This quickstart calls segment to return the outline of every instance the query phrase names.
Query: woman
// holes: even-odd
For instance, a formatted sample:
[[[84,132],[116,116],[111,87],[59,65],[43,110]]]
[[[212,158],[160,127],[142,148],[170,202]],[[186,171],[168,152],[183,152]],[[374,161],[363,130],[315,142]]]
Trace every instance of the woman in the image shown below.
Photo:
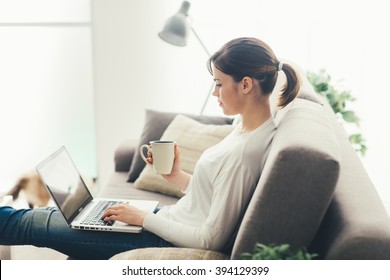
[[[120,221],[130,224],[143,226],[146,230],[139,234],[81,231],[69,229],[56,209],[16,210],[10,207],[0,207],[0,243],[5,245],[18,244],[28,244],[53,248],[76,259],[106,259],[119,252],[138,248],[153,247],[169,247],[173,246],[199,248],[230,252],[241,220],[258,181],[276,129],[271,113],[269,97],[275,86],[279,71],[284,71],[287,81],[280,96],[279,105],[283,108],[297,96],[299,85],[296,72],[290,65],[279,62],[271,49],[263,41],[253,38],[238,38],[227,43],[208,60],[209,72],[214,76],[215,86],[213,93],[225,115],[240,115],[242,121],[233,132],[218,144],[205,151],[199,160],[192,176],[180,170],[180,154],[179,147],[175,146],[175,161],[171,175],[164,175],[165,179],[181,188],[187,194],[174,205],[164,207],[155,214],[147,213],[128,205],[120,205],[109,208],[101,217],[106,221]],[[152,154],[149,154],[148,163],[153,164]]]

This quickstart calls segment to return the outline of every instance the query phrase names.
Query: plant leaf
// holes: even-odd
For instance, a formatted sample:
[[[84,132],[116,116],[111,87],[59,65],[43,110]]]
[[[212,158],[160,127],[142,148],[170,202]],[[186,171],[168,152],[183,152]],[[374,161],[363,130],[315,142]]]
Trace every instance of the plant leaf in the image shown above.
[[[281,244],[279,245],[275,244],[265,245],[260,243],[256,243],[254,247],[254,253],[242,253],[240,258],[246,260],[273,260],[304,259],[310,260],[317,256],[317,254],[311,254],[307,252],[305,248],[299,248],[295,251],[291,251],[290,244]]]
[[[344,120],[347,122],[352,123],[354,123],[358,125],[360,120],[359,119],[354,111],[349,111],[351,110],[347,111],[341,112],[342,115]]]
[[[335,87],[331,81],[331,76],[327,73],[325,69],[320,69],[318,73],[310,72],[307,73],[307,77],[309,81],[313,86],[316,92],[321,95],[325,97],[328,101],[331,107],[337,116],[342,121],[348,123],[353,123],[359,126],[360,119],[357,117],[356,113],[350,110],[345,110],[346,106],[347,106],[352,102],[356,100],[352,95],[350,91],[344,90],[339,90]],[[350,140],[353,145],[355,150],[364,156],[366,152],[367,148],[365,144],[365,140],[361,137],[351,136]]]

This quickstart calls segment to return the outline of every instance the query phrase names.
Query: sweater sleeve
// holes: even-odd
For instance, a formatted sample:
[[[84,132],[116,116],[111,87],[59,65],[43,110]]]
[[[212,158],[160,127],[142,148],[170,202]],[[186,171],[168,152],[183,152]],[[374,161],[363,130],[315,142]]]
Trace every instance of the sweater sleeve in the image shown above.
[[[155,214],[150,214],[145,217],[144,224],[145,228],[177,246],[223,251],[234,236],[259,179],[276,128],[272,118],[255,131],[241,136],[231,134],[220,143],[206,151],[199,160],[191,183],[191,189],[185,197],[166,211]]]
[[[213,187],[213,194],[211,206],[206,220],[199,226],[192,226],[170,220],[155,214],[150,214],[145,217],[144,224],[145,228],[177,246],[215,250],[222,250],[232,235],[239,221],[242,216],[257,181],[258,177],[248,170],[244,164],[230,163],[225,163],[222,170],[216,178]]]

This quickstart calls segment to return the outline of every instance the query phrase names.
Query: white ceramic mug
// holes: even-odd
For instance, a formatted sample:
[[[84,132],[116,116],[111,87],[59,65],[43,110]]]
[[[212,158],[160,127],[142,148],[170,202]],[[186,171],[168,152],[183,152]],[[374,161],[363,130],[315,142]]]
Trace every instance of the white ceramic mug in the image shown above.
[[[144,153],[146,149],[153,154],[153,166],[155,174],[170,174],[172,170],[174,159],[174,149],[175,141],[168,141],[158,140],[156,141],[151,141],[149,145],[145,144],[140,147],[140,154],[143,160],[148,163]]]

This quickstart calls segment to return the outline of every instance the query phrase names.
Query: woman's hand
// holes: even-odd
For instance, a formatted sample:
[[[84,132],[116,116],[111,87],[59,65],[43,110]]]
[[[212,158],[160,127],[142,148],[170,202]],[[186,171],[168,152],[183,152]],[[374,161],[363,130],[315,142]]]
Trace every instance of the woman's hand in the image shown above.
[[[175,185],[179,187],[180,189],[185,190],[191,177],[191,175],[181,170],[180,150],[177,144],[175,144],[174,149],[174,161],[171,173],[166,175],[162,175],[166,180]],[[153,156],[151,152],[148,152],[147,157],[147,159],[148,163],[153,164]]]
[[[167,178],[170,176],[180,172],[181,171],[180,152],[178,145],[175,142],[174,147],[174,161],[172,169],[171,174],[166,175],[162,175],[162,176]],[[146,158],[149,164],[153,164],[153,156],[152,152],[148,152],[147,154],[147,158]]]
[[[119,221],[123,222],[127,224],[142,226],[143,226],[143,222],[145,217],[148,213],[128,204],[119,204],[110,207],[103,213],[102,218],[103,220],[107,222],[112,221]]]
[[[174,161],[171,173],[170,174],[166,174],[162,175],[163,177],[169,181],[170,181],[169,178],[173,177],[182,171],[181,168],[180,152],[179,147],[176,143],[174,146]]]

